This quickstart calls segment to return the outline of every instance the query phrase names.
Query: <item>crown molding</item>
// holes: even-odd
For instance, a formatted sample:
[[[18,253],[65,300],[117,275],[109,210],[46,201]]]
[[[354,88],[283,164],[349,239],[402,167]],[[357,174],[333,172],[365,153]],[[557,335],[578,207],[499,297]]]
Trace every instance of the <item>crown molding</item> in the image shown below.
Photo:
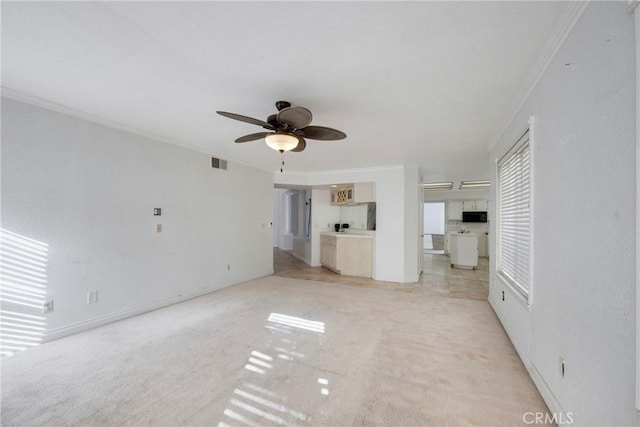
[[[359,168],[341,169],[334,169],[318,171],[294,171],[288,172],[286,171],[282,173],[278,172],[277,176],[289,177],[296,176],[314,177],[331,176],[339,174],[352,174],[359,173],[376,172],[398,170],[406,169],[404,164],[399,164],[397,165],[376,166]]]
[[[499,126],[497,131],[491,139],[488,148],[489,152],[494,149],[514,119],[516,115],[529,96],[552,61],[590,2],[590,0],[571,0],[560,20],[551,34],[538,59],[536,64],[529,74],[525,83],[518,93],[511,105],[504,119]]]
[[[327,170],[311,172],[302,172],[305,174],[319,176],[327,175],[344,174],[358,173],[369,172],[375,172],[405,169],[405,164],[400,164],[398,165],[389,165],[368,167],[358,168]]]
[[[6,98],[90,122],[103,126],[133,134],[156,141],[173,145],[181,148],[216,157],[238,164],[274,174],[275,177],[281,175],[277,169],[270,168],[261,166],[248,162],[206,151],[199,147],[164,138],[127,125],[78,110],[31,95],[14,90],[4,86],[0,86],[1,90],[1,96]],[[348,169],[301,172],[291,171],[283,175],[316,176],[370,172],[398,169],[403,169],[405,165],[392,165],[388,166],[382,166]]]
[[[111,128],[116,129],[154,140],[184,147],[195,151],[204,152],[202,149],[194,146],[187,146],[177,142],[142,130],[125,124],[88,113],[29,94],[18,91],[2,86],[1,91],[2,97],[63,114]]]
[[[86,121],[139,136],[156,141],[176,146],[188,150],[220,158],[231,162],[263,171],[273,173],[274,170],[244,161],[203,150],[201,147],[170,139],[165,138],[119,122],[110,120],[56,103],[46,100],[42,98],[17,91],[4,86],[0,86],[2,97],[69,116]]]

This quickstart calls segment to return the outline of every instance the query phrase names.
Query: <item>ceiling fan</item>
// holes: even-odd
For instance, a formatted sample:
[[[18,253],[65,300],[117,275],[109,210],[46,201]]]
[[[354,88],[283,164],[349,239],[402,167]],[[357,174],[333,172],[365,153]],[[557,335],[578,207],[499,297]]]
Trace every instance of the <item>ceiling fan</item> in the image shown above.
[[[306,139],[322,140],[327,141],[340,140],[346,138],[346,134],[338,130],[321,126],[310,126],[312,119],[312,112],[306,108],[298,106],[292,107],[288,101],[277,101],[275,105],[279,113],[270,115],[265,121],[229,112],[217,111],[222,116],[260,126],[270,131],[250,134],[237,138],[235,143],[243,143],[264,138],[267,145],[271,148],[282,153],[286,151],[301,152],[306,148]]]

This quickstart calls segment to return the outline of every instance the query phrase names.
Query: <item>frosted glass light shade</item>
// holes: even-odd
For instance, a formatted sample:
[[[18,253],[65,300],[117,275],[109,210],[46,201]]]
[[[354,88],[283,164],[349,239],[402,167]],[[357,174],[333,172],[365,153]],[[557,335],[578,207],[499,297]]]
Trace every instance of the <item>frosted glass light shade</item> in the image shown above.
[[[294,136],[289,134],[283,133],[274,133],[266,136],[265,139],[267,145],[274,150],[282,152],[289,151],[295,148],[298,144],[298,139]]]

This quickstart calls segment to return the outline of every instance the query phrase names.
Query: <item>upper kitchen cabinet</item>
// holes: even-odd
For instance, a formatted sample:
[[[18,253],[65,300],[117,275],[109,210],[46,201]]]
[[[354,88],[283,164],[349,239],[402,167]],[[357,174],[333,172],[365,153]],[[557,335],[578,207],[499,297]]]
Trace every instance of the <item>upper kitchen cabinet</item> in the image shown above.
[[[353,197],[353,201],[356,203],[362,203],[375,202],[374,183],[356,183],[353,187],[354,192]]]
[[[461,221],[462,219],[463,203],[460,201],[447,201],[447,219],[452,220]]]
[[[484,200],[466,200],[462,202],[463,205],[462,210],[465,211],[487,211],[488,203],[488,201]]]
[[[337,187],[331,189],[331,205],[336,206],[362,203],[375,202],[374,183],[357,183],[355,184],[350,184],[340,185]]]

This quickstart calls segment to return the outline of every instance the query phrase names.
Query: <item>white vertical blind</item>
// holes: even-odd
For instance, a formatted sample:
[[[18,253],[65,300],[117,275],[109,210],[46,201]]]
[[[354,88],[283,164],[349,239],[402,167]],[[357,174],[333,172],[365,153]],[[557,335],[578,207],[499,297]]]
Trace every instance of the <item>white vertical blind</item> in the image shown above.
[[[530,232],[531,228],[530,205],[530,166],[529,131],[524,135],[504,157],[498,164],[498,273],[504,277],[527,296],[530,290]]]

